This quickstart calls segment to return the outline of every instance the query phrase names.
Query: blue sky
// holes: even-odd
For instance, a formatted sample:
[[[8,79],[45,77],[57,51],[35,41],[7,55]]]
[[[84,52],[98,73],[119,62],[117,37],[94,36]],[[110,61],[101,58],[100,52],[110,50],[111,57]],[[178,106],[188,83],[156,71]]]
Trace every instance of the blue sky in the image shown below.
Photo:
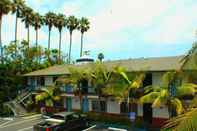
[[[92,57],[96,58],[98,53],[103,52],[105,56],[105,60],[120,59],[143,57],[149,57],[168,56],[181,55],[187,52],[191,47],[196,38],[197,20],[197,0],[52,0],[27,0],[26,3],[35,10],[43,14],[49,11],[52,11],[56,13],[63,13],[67,16],[74,15],[79,18],[83,16],[89,18],[91,25],[90,30],[85,34],[84,43],[84,50],[90,50]],[[14,25],[15,21],[13,15],[9,15],[3,18],[3,43],[6,44],[10,42],[8,41],[14,40]],[[80,33],[76,30],[73,34],[72,59],[79,58],[80,42]],[[41,45],[47,47],[48,32],[47,27],[43,27],[39,33],[39,41]],[[69,35],[67,30],[65,29],[63,33],[62,50],[65,54],[68,53],[69,41]],[[53,28],[52,35],[52,48],[58,48],[58,38],[59,38],[57,29]],[[18,35],[19,39],[26,39],[26,31],[23,23],[19,23],[20,30]],[[31,40],[32,46],[35,42],[35,33],[33,29],[31,29]]]

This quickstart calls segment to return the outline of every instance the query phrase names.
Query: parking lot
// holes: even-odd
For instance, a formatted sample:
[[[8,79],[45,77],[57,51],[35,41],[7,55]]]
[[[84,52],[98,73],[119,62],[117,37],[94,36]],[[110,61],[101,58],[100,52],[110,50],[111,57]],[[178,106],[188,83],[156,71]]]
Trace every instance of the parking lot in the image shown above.
[[[0,119],[0,131],[33,131],[33,125],[34,125],[39,122],[43,120],[41,119],[40,115],[34,115],[36,116],[26,117],[21,118],[5,119]]]

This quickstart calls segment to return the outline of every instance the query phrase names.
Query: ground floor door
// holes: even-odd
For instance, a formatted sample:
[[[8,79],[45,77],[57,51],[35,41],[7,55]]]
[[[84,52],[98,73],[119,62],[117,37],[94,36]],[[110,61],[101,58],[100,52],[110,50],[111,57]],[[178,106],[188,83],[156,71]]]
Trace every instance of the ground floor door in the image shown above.
[[[87,96],[86,95],[83,99],[82,104],[82,110],[84,113],[89,111],[89,104]]]
[[[152,104],[146,103],[144,104],[143,105],[143,119],[145,123],[151,124],[152,122],[152,117],[153,113],[152,110],[153,112],[152,108]]]
[[[67,97],[66,100],[66,107],[67,111],[72,111],[72,98],[71,97]]]

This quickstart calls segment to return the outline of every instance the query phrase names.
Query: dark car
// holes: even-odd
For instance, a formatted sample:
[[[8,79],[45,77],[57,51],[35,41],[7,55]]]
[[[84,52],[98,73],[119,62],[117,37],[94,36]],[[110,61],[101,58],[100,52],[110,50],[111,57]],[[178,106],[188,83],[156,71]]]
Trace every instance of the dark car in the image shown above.
[[[53,115],[49,118],[44,120],[41,122],[35,125],[34,126],[34,131],[79,131],[87,127],[88,126],[88,122],[86,118],[86,117],[80,114],[72,112],[62,112]]]

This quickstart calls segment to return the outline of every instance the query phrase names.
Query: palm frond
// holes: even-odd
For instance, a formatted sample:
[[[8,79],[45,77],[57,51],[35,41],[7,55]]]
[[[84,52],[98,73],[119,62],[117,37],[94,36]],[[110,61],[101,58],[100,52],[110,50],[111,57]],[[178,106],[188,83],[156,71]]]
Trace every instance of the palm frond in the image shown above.
[[[194,108],[189,111],[183,114],[169,120],[168,122],[169,123],[165,125],[164,128],[165,129],[172,129],[174,131],[196,131],[197,129],[197,123],[196,125],[197,117],[197,108]]]
[[[152,93],[148,93],[148,94],[143,96],[139,99],[139,103],[143,104],[144,103],[153,103],[155,100],[160,94],[159,92],[150,92]]]
[[[196,91],[196,89],[195,89],[197,86],[196,84],[188,83],[184,83],[186,84],[183,84],[179,87],[177,87],[177,94],[176,92],[177,96],[193,95],[195,95]]]
[[[176,108],[176,110],[177,114],[181,114],[184,110],[182,103],[178,98],[175,98],[171,100],[172,105]]]

